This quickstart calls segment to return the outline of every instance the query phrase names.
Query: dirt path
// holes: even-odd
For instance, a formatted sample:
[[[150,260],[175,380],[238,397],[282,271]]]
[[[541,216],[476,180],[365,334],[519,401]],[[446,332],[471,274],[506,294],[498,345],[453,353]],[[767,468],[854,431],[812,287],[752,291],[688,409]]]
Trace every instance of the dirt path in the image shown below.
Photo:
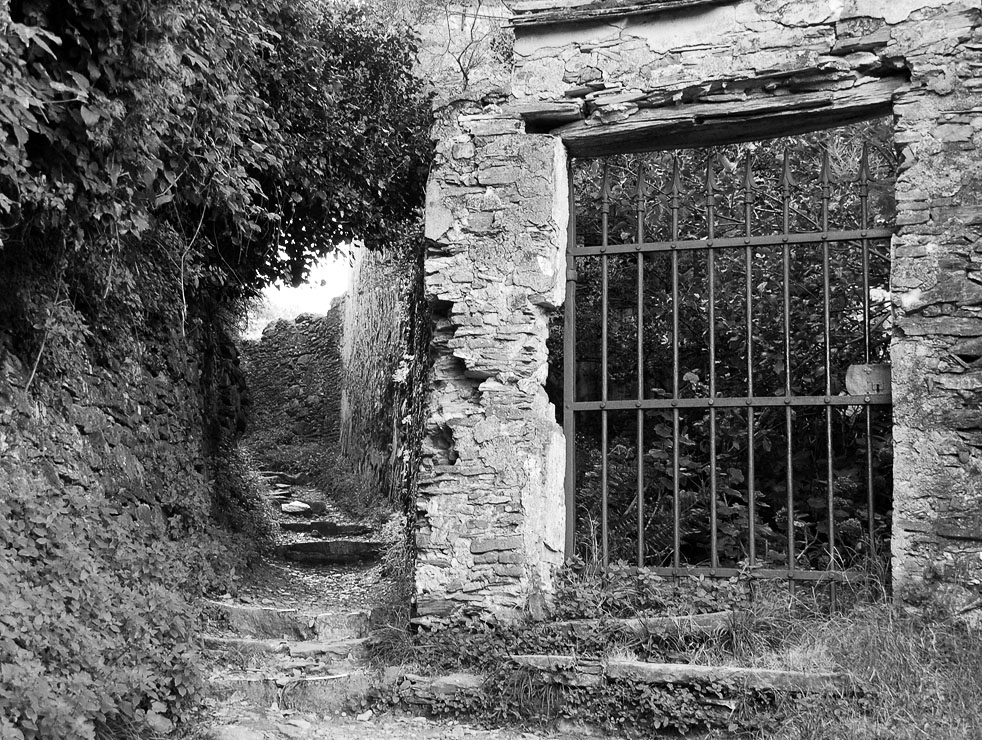
[[[385,715],[360,721],[350,716],[323,717],[295,712],[270,709],[263,714],[243,705],[239,711],[225,704],[216,716],[200,725],[192,740],[462,740],[554,740],[559,737],[571,739],[597,737],[578,729],[561,725],[549,730],[525,731],[514,729],[488,729],[452,720],[432,720],[422,717]]]
[[[374,628],[377,612],[390,598],[394,585],[376,558],[387,537],[374,523],[355,521],[336,508],[319,490],[297,484],[289,475],[268,470],[263,474],[276,525],[276,553],[264,559],[234,596],[230,594],[205,605],[209,616],[206,654],[210,662],[209,694],[193,727],[186,734],[188,740],[454,740],[535,740],[588,737],[581,731],[561,726],[550,732],[525,732],[513,729],[487,729],[449,719],[437,720],[391,713],[376,717],[370,712],[355,716],[345,708],[359,705],[376,676],[365,664],[365,643]],[[317,547],[316,560],[302,547]]]

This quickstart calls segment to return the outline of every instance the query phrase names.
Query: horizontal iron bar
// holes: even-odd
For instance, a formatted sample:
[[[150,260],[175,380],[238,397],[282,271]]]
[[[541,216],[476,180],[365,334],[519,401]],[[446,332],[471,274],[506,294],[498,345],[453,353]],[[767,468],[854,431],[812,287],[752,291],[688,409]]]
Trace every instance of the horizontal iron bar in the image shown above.
[[[696,398],[590,401],[578,401],[573,403],[573,411],[592,411],[605,410],[612,411],[644,409],[696,408],[700,409],[719,408],[803,407],[824,406],[858,406],[891,405],[893,395],[888,394],[817,396],[785,396]]]
[[[819,244],[825,242],[833,242],[890,239],[893,235],[893,231],[886,229],[867,229],[861,230],[798,233],[745,237],[732,237],[713,239],[681,240],[672,242],[652,242],[598,246],[571,247],[568,252],[573,256],[592,256],[604,254],[621,254],[643,252],[669,252],[681,250],[696,250],[713,248],[754,247],[771,247],[784,245]]]
[[[645,571],[662,577],[694,577],[731,578],[743,576],[754,578],[772,580],[788,580],[814,582],[838,582],[843,583],[860,582],[870,577],[869,572],[859,570],[851,571],[827,571],[800,569],[790,570],[786,569],[750,568],[745,569],[720,567],[714,569],[707,566],[683,566],[678,568],[668,567],[645,567]]]

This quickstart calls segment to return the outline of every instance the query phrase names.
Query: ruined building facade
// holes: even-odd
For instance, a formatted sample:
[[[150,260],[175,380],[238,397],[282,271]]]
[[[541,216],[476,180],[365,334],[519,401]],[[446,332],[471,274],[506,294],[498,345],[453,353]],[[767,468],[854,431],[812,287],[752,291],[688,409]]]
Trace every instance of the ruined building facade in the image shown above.
[[[894,444],[893,577],[895,594],[911,597],[925,593],[952,609],[967,604],[982,581],[982,409],[982,11],[977,0],[566,0],[516,0],[510,4],[516,43],[510,67],[439,104],[434,135],[438,147],[426,197],[426,291],[435,312],[434,364],[418,505],[417,608],[422,618],[441,618],[463,608],[511,615],[549,599],[552,569],[564,561],[567,522],[564,489],[566,440],[545,392],[549,317],[565,303],[569,216],[568,169],[570,158],[655,148],[702,146],[737,139],[751,130],[764,137],[810,130],[878,115],[892,115],[900,159],[896,189],[897,219],[891,250],[893,440]]]

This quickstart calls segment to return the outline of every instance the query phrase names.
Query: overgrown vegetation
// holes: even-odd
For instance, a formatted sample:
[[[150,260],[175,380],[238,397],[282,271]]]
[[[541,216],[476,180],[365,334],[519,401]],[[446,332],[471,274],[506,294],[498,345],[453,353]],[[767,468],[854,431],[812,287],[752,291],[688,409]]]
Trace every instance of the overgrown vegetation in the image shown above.
[[[11,353],[27,371],[2,377],[18,386],[0,387],[0,403],[23,406],[0,450],[32,423],[37,427],[0,472],[0,728],[4,738],[117,738],[162,732],[183,720],[198,688],[188,596],[226,587],[264,539],[255,489],[230,447],[236,434],[237,378],[227,334],[242,303],[273,279],[301,280],[309,264],[342,240],[358,240],[375,249],[417,217],[428,158],[428,104],[412,71],[415,44],[407,31],[385,32],[347,5],[279,0],[14,0],[0,7],[0,368]],[[85,383],[96,388],[124,443],[148,451],[145,474],[92,467],[98,477],[64,482],[54,468],[82,448],[54,449],[43,428],[58,419],[68,440],[102,431],[76,421]],[[148,386],[188,389],[160,401],[189,410],[173,416],[203,428],[183,439],[190,459],[199,438],[204,458],[178,461],[170,430],[143,423],[154,415],[128,397]]]
[[[578,161],[573,169],[579,245],[632,245],[637,240],[669,243],[701,239],[741,239],[715,251],[688,249],[647,253],[639,276],[639,257],[632,252],[577,258],[577,401],[644,398],[649,400],[843,395],[847,367],[887,361],[890,335],[889,245],[881,240],[864,246],[858,240],[838,242],[829,247],[828,372],[826,358],[823,250],[815,243],[789,246],[787,266],[781,246],[743,249],[743,237],[890,227],[894,220],[893,185],[897,169],[890,121],[879,120],[799,136],[680,152],[657,152]],[[822,407],[735,409],[684,408],[650,409],[643,416],[644,562],[649,565],[709,564],[737,567],[750,560],[750,530],[755,532],[755,563],[823,570],[859,566],[872,552],[887,549],[892,491],[891,423],[888,409],[837,406],[828,413]],[[588,558],[601,550],[601,487],[606,477],[610,559],[634,558],[637,551],[639,481],[637,413],[629,410],[577,414],[577,553]],[[548,339],[552,372],[547,388],[561,414],[563,338],[562,316],[556,316]],[[643,291],[642,344],[638,347],[638,291]],[[602,460],[602,423],[607,425],[606,470]],[[601,347],[603,315],[608,336],[606,354]],[[601,365],[606,355],[608,377],[602,384]],[[677,555],[673,522],[678,516]]]
[[[227,586],[248,547],[243,541],[163,516],[159,510],[144,503],[135,507],[70,491],[41,495],[45,482],[15,474],[0,481],[0,588],[0,633],[0,733],[5,738],[87,738],[140,736],[151,730],[165,733],[191,707],[200,686],[194,629],[195,611],[184,595]]]
[[[598,726],[630,736],[651,737],[680,732],[715,738],[775,738],[823,740],[922,737],[925,730],[938,737],[967,739],[977,737],[982,727],[977,708],[982,700],[982,651],[977,630],[939,617],[908,612],[887,603],[875,577],[839,597],[845,609],[830,614],[825,588],[789,593],[786,584],[759,582],[746,577],[714,581],[696,577],[676,582],[617,564],[605,578],[582,566],[564,571],[551,620],[502,623],[488,618],[462,617],[445,629],[412,633],[392,631],[377,642],[376,657],[382,663],[400,662],[426,675],[466,670],[486,677],[481,694],[427,697],[420,705],[434,715],[465,715],[493,722],[512,721],[553,726],[559,718]],[[612,658],[842,673],[850,678],[851,692],[826,695],[797,695],[743,690],[719,682],[690,686],[649,687],[635,682],[609,681],[598,687],[552,680],[510,661],[510,655],[572,655],[580,665]],[[639,632],[615,621],[620,617],[699,614],[732,609],[739,615],[727,630],[689,635],[673,629]],[[400,706],[407,700],[396,686],[378,692],[379,703]],[[589,629],[571,629],[561,621],[573,619],[599,620]]]

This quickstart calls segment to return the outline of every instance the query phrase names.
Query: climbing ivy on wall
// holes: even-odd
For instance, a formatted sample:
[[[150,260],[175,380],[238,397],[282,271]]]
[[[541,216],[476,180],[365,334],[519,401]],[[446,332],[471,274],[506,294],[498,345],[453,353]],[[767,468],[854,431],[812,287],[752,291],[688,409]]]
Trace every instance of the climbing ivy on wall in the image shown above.
[[[355,285],[346,307],[342,359],[345,368],[343,386],[344,396],[341,437],[342,450],[354,467],[389,504],[409,510],[414,499],[425,415],[425,397],[428,386],[429,358],[429,311],[423,293],[423,241],[420,229],[408,232],[384,254],[364,256],[357,272]]]
[[[76,341],[96,322],[99,307],[113,294],[139,293],[140,274],[127,255],[153,248],[173,269],[180,295],[176,313],[187,322],[191,306],[251,296],[264,284],[279,278],[301,279],[310,263],[343,240],[363,240],[370,248],[382,245],[420,207],[428,153],[428,104],[412,71],[415,48],[410,33],[384,33],[356,10],[327,4],[256,0],[66,0],[13,0],[0,42],[0,251],[3,324],[18,324],[22,333],[45,323],[74,324]],[[48,288],[42,310],[19,290],[26,278],[41,277]]]
[[[428,155],[428,104],[412,71],[414,47],[410,33],[384,33],[353,9],[328,3],[262,0],[0,0],[0,505],[0,606],[0,734],[5,738],[116,738],[168,732],[187,717],[199,685],[187,595],[229,586],[254,524],[236,505],[256,496],[226,443],[235,433],[236,352],[226,333],[244,302],[272,280],[302,278],[309,264],[343,240],[359,240],[376,249],[418,216]],[[212,525],[242,532],[236,541]]]

